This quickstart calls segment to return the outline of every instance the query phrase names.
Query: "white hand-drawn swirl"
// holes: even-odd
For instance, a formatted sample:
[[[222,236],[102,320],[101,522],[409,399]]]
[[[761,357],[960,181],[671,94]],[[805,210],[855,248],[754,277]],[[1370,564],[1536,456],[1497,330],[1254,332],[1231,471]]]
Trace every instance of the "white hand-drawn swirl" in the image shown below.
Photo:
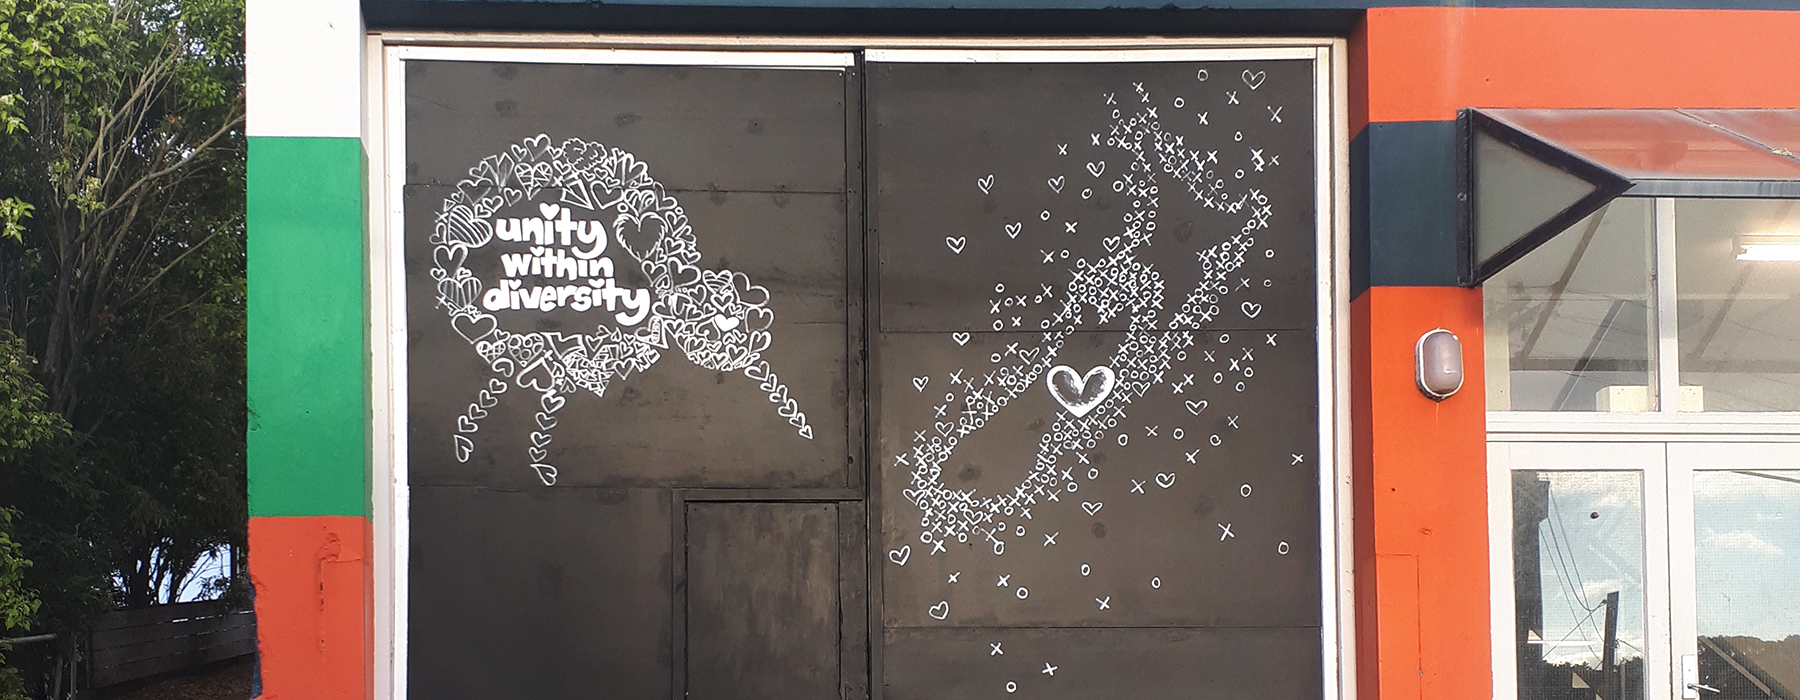
[[[1130,164],[1114,189],[1131,200],[1119,237],[1105,239],[1107,254],[1092,262],[1079,259],[1037,345],[994,355],[993,389],[985,377],[979,388],[971,379],[945,403],[961,410],[956,422],[916,433],[911,449],[895,457],[896,466],[912,470],[903,495],[920,509],[921,540],[969,542],[970,537],[992,543],[995,555],[1004,553],[1004,543],[994,533],[996,521],[1042,496],[1051,500],[1078,489],[1072,467],[1059,465],[1070,452],[1093,449],[1121,424],[1129,405],[1163,382],[1174,356],[1194,344],[1193,333],[1220,315],[1220,298],[1230,293],[1227,277],[1241,268],[1259,230],[1267,229],[1272,210],[1267,196],[1257,190],[1233,193],[1227,179],[1209,169],[1217,154],[1187,148],[1184,137],[1164,129],[1147,92],[1140,84],[1135,88],[1141,105],[1134,114],[1114,110],[1104,143],[1126,155]],[[1061,411],[1040,438],[1034,466],[1013,490],[987,494],[953,488],[943,480],[943,469],[962,439],[982,429],[994,415],[1026,391],[1044,388],[1043,380],[1073,332],[1124,314],[1128,321],[1126,336],[1105,364],[1117,378],[1098,403]],[[1197,204],[1225,215],[1245,215],[1239,230],[1197,253],[1197,281],[1166,324],[1158,321],[1164,302],[1165,281],[1159,272],[1137,258],[1140,250],[1152,245],[1164,179],[1183,187]],[[1105,168],[1096,161],[1086,171],[1097,179]],[[1060,176],[1047,184],[1060,194]],[[1092,373],[1093,381],[1102,381],[1104,373]],[[1091,515],[1100,504],[1089,503]]]

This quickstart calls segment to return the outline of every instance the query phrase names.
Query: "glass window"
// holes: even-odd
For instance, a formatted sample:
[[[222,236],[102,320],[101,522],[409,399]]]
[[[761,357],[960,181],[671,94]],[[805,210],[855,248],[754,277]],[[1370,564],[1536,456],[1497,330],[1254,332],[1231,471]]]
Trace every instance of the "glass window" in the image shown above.
[[[1796,697],[1800,690],[1800,471],[1706,471],[1694,473],[1696,603],[1701,683],[1720,691],[1707,696],[1724,700]]]
[[[1646,631],[1644,608],[1644,521],[1641,472],[1583,472],[1513,471],[1512,475],[1514,582],[1519,698],[1526,699],[1604,698],[1608,700],[1640,700],[1644,698]]]
[[[1684,388],[1684,410],[1703,407],[1706,411],[1800,411],[1800,301],[1800,203],[1793,200],[1723,200],[1681,199],[1675,201],[1676,278],[1680,381]]]
[[[1488,410],[1545,411],[1654,411],[1652,353],[1655,336],[1651,284],[1653,199],[1617,199],[1488,280],[1484,286],[1487,347]]]

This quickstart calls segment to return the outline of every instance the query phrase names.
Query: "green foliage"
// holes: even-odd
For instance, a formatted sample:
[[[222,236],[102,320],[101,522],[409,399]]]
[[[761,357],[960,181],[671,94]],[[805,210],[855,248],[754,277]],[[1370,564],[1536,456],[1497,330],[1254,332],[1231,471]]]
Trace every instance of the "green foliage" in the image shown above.
[[[184,583],[197,557],[218,544],[244,545],[244,269],[243,0],[0,0],[0,164],[0,285],[0,373],[0,506],[17,512],[11,539],[33,563],[19,575],[41,602],[34,625],[45,632],[75,632],[111,606],[163,603],[156,590]]]
[[[24,585],[23,572],[33,564],[21,555],[19,545],[11,538],[11,525],[14,514],[11,510],[0,509],[0,632],[28,630],[42,602]],[[0,700],[21,700],[25,699],[23,681],[14,670],[5,667],[4,656],[0,656]],[[8,651],[0,647],[0,652]]]
[[[67,432],[67,427],[61,417],[43,409],[45,393],[31,373],[32,359],[25,351],[23,341],[5,331],[0,329],[0,463],[10,462],[35,444]]]

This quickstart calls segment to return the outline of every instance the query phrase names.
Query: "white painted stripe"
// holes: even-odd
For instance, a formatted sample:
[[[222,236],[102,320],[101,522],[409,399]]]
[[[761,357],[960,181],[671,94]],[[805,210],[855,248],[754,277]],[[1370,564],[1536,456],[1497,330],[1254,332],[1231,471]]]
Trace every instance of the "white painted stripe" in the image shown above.
[[[363,32],[359,0],[248,0],[246,9],[247,133],[251,136],[360,138],[362,131]]]
[[[489,47],[404,46],[391,50],[402,59],[527,63],[740,67],[818,69],[842,69],[854,65],[854,56],[850,53],[812,52],[609,49],[561,49]]]
[[[1241,60],[1316,59],[1317,49],[1310,46],[1293,47],[1207,48],[1178,48],[1110,50],[1061,49],[1051,50],[900,49],[869,49],[865,55],[868,62],[907,63],[1078,63],[1101,62],[1171,62],[1205,60]]]

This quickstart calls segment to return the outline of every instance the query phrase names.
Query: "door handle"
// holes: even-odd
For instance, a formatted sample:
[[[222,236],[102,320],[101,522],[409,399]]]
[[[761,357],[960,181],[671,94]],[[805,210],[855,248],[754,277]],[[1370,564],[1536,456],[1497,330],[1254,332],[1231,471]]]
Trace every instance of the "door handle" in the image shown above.
[[[1680,661],[1681,681],[1683,686],[1681,697],[1685,700],[1697,700],[1702,690],[1716,694],[1723,692],[1718,689],[1700,682],[1699,672],[1696,654],[1681,655]]]

